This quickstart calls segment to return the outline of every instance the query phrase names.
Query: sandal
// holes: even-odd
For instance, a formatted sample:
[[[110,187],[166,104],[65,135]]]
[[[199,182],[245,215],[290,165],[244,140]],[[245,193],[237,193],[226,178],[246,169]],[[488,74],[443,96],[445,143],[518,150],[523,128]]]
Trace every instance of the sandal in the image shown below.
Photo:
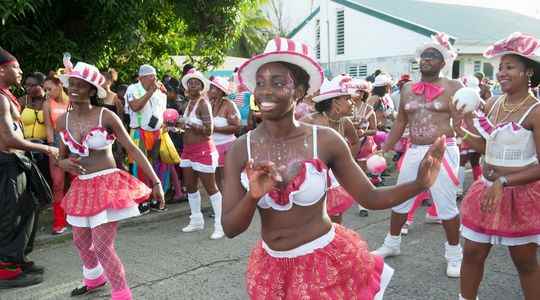
[[[89,288],[88,286],[84,285],[76,288],[71,291],[71,297],[79,296],[89,294],[94,292],[98,290],[102,287],[106,285],[106,282],[102,283],[102,284],[95,287]]]

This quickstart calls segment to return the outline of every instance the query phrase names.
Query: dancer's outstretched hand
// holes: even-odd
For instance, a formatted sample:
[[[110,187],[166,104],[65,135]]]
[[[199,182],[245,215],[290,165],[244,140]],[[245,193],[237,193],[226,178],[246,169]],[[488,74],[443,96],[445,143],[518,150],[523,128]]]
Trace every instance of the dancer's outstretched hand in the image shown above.
[[[436,140],[431,146],[421,162],[417,176],[416,182],[426,189],[432,186],[438,176],[440,169],[446,146],[446,137],[443,135]]]
[[[60,168],[69,173],[77,175],[86,174],[87,170],[78,162],[82,159],[80,157],[76,157],[76,158],[71,157],[58,161],[58,163],[57,163]]]
[[[266,161],[255,164],[253,160],[249,160],[246,165],[245,171],[249,180],[249,192],[252,198],[259,199],[264,195],[272,190],[276,184],[278,182],[282,181],[282,177],[278,172],[276,167],[274,163],[270,161]]]
[[[498,180],[496,180],[486,191],[480,207],[481,211],[491,213],[495,208],[501,200],[503,196],[503,184]]]

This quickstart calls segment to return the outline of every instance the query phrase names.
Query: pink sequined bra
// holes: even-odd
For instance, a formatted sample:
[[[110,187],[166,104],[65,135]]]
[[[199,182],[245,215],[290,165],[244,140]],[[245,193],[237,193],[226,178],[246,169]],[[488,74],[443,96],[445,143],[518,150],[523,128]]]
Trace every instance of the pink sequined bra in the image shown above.
[[[499,124],[495,126],[487,117],[493,112],[498,103],[500,106],[502,96],[494,104],[490,112],[486,116],[482,113],[477,113],[478,117],[473,119],[475,127],[481,135],[486,141],[485,162],[493,166],[510,167],[523,167],[534,163],[538,163],[536,147],[532,130],[528,130],[521,125],[529,114],[540,102],[533,104],[521,118],[518,122],[508,122]]]
[[[75,140],[69,131],[69,110],[66,114],[65,129],[60,132],[60,136],[63,142],[68,148],[70,152],[79,156],[85,157],[89,156],[89,150],[105,150],[113,144],[116,138],[113,134],[108,133],[107,129],[102,126],[102,117],[104,108],[102,108],[99,115],[98,126],[90,130],[82,137],[81,142]]]
[[[300,206],[309,206],[314,204],[323,199],[330,184],[330,178],[328,172],[328,168],[324,162],[318,158],[317,151],[317,127],[313,125],[313,158],[308,160],[303,161],[303,165],[298,173],[287,185],[285,189],[280,189],[276,188],[261,198],[257,204],[260,208],[266,209],[271,208],[275,210],[282,211],[290,210],[294,204]],[[242,170],[241,177],[241,183],[246,190],[249,190],[249,181],[246,173]],[[247,134],[247,145],[248,159],[251,159],[251,152],[250,131]]]

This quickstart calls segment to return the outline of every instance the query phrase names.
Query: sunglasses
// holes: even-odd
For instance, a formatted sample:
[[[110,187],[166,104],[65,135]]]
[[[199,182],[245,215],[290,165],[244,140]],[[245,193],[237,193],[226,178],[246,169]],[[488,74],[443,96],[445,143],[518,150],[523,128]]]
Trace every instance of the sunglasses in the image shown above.
[[[442,60],[443,58],[442,54],[439,52],[435,50],[431,51],[424,51],[420,56],[421,59],[430,59],[435,60],[433,59],[438,59]]]

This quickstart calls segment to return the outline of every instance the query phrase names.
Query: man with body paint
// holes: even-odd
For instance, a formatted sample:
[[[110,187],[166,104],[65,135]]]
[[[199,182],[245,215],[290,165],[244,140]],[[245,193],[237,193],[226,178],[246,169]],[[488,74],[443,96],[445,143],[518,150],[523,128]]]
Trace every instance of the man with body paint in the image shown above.
[[[459,164],[459,151],[455,138],[455,134],[452,124],[452,119],[456,112],[451,102],[454,93],[463,86],[461,82],[443,77],[451,68],[454,60],[457,55],[450,44],[447,36],[442,32],[433,37],[433,41],[417,48],[416,55],[419,60],[421,76],[420,82],[415,83],[411,82],[405,84],[402,89],[397,119],[381,151],[386,152],[394,148],[395,143],[401,138],[406,127],[409,126],[411,145],[405,155],[397,183],[405,182],[416,176],[421,159],[429,148],[439,136],[443,135],[447,136],[447,145],[441,170],[435,183],[429,190],[445,230],[447,241],[445,245],[445,257],[447,261],[447,277],[459,277],[462,257],[462,250],[459,244],[459,213],[456,201],[456,195],[459,182],[457,175]],[[407,214],[413,205],[414,199],[410,200],[392,208],[390,231],[387,235],[382,246],[372,253],[385,257],[399,255],[401,239],[400,233],[402,227],[406,221]]]

